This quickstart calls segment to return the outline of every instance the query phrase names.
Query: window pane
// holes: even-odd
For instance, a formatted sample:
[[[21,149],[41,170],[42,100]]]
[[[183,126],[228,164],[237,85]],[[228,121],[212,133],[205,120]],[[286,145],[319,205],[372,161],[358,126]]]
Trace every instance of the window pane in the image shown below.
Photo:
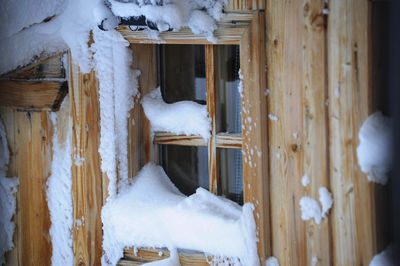
[[[220,45],[217,49],[217,63],[218,67],[217,76],[217,92],[216,115],[216,120],[217,132],[241,133],[241,101],[238,89],[240,78],[239,80],[240,57],[238,45]]]
[[[170,178],[171,180],[180,191],[186,195],[192,195],[198,187],[209,188],[208,161],[208,155],[207,148],[203,147],[180,146],[174,145],[159,145],[160,162],[166,173]]]
[[[206,102],[206,87],[205,64],[205,58],[204,45],[157,45],[158,81],[164,100],[169,103],[185,100],[190,100],[205,104]]]
[[[217,157],[219,160],[219,176],[221,181],[221,185],[222,195],[236,202],[241,205],[243,204],[243,181],[242,158],[242,153],[240,149],[227,149],[217,148]]]

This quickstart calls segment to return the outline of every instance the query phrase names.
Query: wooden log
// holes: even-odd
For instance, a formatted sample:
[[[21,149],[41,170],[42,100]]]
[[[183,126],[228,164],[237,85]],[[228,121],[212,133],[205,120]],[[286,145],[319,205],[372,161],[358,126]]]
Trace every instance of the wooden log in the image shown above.
[[[18,237],[17,241],[19,265],[50,265],[52,250],[49,233],[50,223],[49,211],[47,206],[46,195],[46,183],[50,173],[52,153],[52,148],[51,141],[53,132],[48,113],[44,111],[42,112],[15,112],[15,132],[17,175],[19,178],[19,198],[17,214],[18,220]]]
[[[23,67],[17,68],[17,69],[0,76],[0,79],[5,80],[9,79],[28,80],[51,79],[66,79],[66,73],[65,69],[68,67],[64,64],[66,63],[67,53],[59,53],[49,57],[44,57],[37,59],[29,64]]]
[[[25,81],[3,80],[0,83],[0,106],[7,106],[25,110],[42,110],[57,111],[59,108],[62,101],[68,92],[68,87],[67,82],[63,81]]]
[[[99,111],[98,88],[98,82],[93,71],[87,74],[81,73],[78,66],[71,64],[69,70],[70,76],[69,82],[70,90],[70,104],[73,127],[72,136],[72,155],[73,160],[72,171],[73,215],[74,220],[73,237],[74,265],[100,265],[102,253],[102,227],[101,216],[103,185],[102,175],[100,167],[100,157],[98,150],[100,139],[99,133],[100,129],[99,121],[100,117]]]
[[[358,133],[362,124],[372,110],[371,39],[371,2],[361,0],[330,1],[328,21],[328,69],[329,81],[328,85],[329,99],[330,177],[335,203],[331,217],[332,221],[333,245],[333,263],[339,265],[368,265],[377,251],[376,238],[377,228],[375,222],[374,184],[368,182],[366,175],[360,171],[355,150],[359,144]]]

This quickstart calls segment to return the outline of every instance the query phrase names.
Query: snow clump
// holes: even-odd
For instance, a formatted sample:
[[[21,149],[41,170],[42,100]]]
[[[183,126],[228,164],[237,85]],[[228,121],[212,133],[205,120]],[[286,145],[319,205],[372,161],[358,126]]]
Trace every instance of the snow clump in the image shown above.
[[[182,101],[170,104],[164,102],[162,98],[160,88],[157,88],[143,98],[142,104],[145,114],[151,123],[152,131],[164,131],[177,134],[194,135],[201,135],[206,142],[210,138],[211,124],[211,119],[208,117],[207,106],[190,101]]]
[[[301,216],[302,220],[309,220],[313,218],[317,224],[321,223],[322,218],[326,218],[326,215],[329,211],[333,204],[333,200],[332,195],[325,187],[319,187],[319,200],[322,206],[322,211],[320,206],[316,200],[311,197],[305,196],[301,198],[299,203],[301,212]]]
[[[358,162],[363,172],[368,174],[368,180],[384,185],[387,183],[388,179],[387,173],[392,169],[393,162],[392,153],[392,122],[390,118],[386,117],[380,112],[375,112],[366,119],[359,132],[359,136],[360,144],[357,149],[357,154]]]

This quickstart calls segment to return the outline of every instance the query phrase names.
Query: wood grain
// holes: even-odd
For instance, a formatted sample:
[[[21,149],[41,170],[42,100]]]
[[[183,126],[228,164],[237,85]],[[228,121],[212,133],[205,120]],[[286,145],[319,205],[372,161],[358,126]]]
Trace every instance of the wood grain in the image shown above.
[[[18,245],[20,249],[18,252],[20,265],[50,265],[52,251],[49,233],[50,223],[49,211],[47,206],[46,195],[46,183],[49,176],[50,176],[52,152],[51,138],[53,133],[49,117],[47,112],[15,112],[15,137],[17,162],[17,173],[20,182],[19,187],[19,199],[17,215],[18,217]]]
[[[0,106],[8,106],[21,109],[38,110],[48,110],[57,111],[63,99],[68,91],[68,84],[64,81],[25,81],[3,80],[0,83]]]
[[[209,191],[215,194],[219,194],[220,187],[220,182],[218,181],[217,170],[216,133],[216,114],[215,109],[216,101],[216,97],[217,57],[217,50],[215,46],[211,45],[206,45],[205,48],[206,77],[206,85],[207,107],[208,115],[211,120],[211,136],[208,142],[208,161],[209,183]]]
[[[117,29],[123,36],[126,39],[131,43],[146,44],[144,43],[163,44],[214,44],[207,40],[206,36],[193,34],[189,28],[184,28],[178,31],[163,32],[159,34],[159,39],[153,39],[149,37],[148,33],[141,31],[132,31],[128,26],[122,26]],[[218,28],[214,32],[214,36],[218,39],[217,44],[238,44],[243,35],[246,31],[255,12],[248,12],[246,13],[230,13],[223,17],[217,24]]]
[[[124,249],[124,258],[117,265],[141,265],[146,262],[156,261],[169,258],[170,254],[168,250],[164,249],[151,249],[153,250],[145,249],[138,249],[136,256],[133,249]],[[179,250],[179,257],[181,265],[185,266],[200,265],[206,266],[211,264],[208,263],[204,253],[199,252]],[[159,256],[159,251],[163,252],[161,256]]]
[[[70,107],[73,127],[72,136],[72,146],[73,154],[71,154],[73,162],[72,169],[73,215],[74,219],[73,236],[74,265],[100,265],[102,253],[102,234],[101,211],[103,201],[102,196],[102,187],[103,181],[100,177],[102,176],[100,168],[100,156],[98,152],[100,130],[99,125],[100,113],[99,115],[98,82],[93,71],[87,74],[82,74],[77,66],[70,61],[70,66],[69,70],[70,76],[69,82],[70,90]],[[80,158],[84,161],[79,162],[76,158]],[[77,220],[81,221],[81,225],[78,224]]]
[[[371,23],[370,19],[371,2],[359,0],[338,2],[330,1],[330,12],[328,20],[328,67],[329,81],[328,85],[329,103],[330,167],[331,184],[335,200],[335,205],[332,214],[333,250],[333,263],[339,265],[367,265],[377,251],[375,234],[377,230],[375,223],[374,185],[368,182],[365,174],[360,171],[357,160],[356,151],[358,144],[358,133],[362,124],[372,110],[371,50],[370,41]]]
[[[265,8],[265,0],[244,0],[246,1],[240,0],[228,0],[228,1],[224,9],[225,12],[239,11],[258,10],[264,10]]]
[[[243,174],[244,202],[250,202],[254,204],[254,215],[259,239],[258,246],[258,254],[262,265],[270,253],[270,229],[268,183],[269,179],[268,170],[268,159],[267,122],[265,118],[267,117],[267,102],[264,94],[266,86],[265,65],[265,27],[264,12],[259,12],[254,15],[249,28],[241,40],[240,45],[240,65],[243,77],[243,96],[241,99],[242,127],[242,133],[243,141],[242,145],[243,159]]]

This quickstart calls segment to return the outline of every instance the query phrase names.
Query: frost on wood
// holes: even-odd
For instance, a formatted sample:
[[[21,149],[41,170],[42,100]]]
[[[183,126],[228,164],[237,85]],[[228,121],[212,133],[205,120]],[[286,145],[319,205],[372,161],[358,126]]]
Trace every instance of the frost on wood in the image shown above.
[[[177,134],[194,135],[201,135],[206,141],[210,138],[211,124],[211,119],[209,119],[206,105],[202,105],[191,101],[182,101],[170,104],[164,102],[161,95],[160,88],[157,88],[143,98],[142,104],[145,114],[151,123],[152,131],[165,131]]]
[[[91,46],[94,53],[94,65],[99,82],[100,114],[100,143],[99,152],[101,156],[101,168],[102,172],[106,173],[109,180],[108,192],[110,197],[115,197],[117,189],[117,166],[120,179],[120,188],[124,187],[128,181],[127,145],[128,139],[128,129],[127,120],[129,116],[129,111],[134,107],[134,97],[138,92],[138,87],[137,78],[141,72],[135,70],[131,70],[132,58],[132,53],[128,46],[130,44],[117,32],[113,30],[105,32],[98,29],[93,31],[94,44]]]
[[[71,150],[71,134],[72,126],[68,110],[69,106],[67,97],[63,103],[59,112],[55,113],[51,113],[51,118],[54,129],[52,141],[53,145],[53,155],[51,169],[51,175],[47,182],[47,198],[50,215],[51,225],[49,230],[52,244],[52,265],[73,265],[74,256],[72,246],[73,207],[72,204],[72,176],[71,169],[72,165]],[[65,138],[60,140],[62,134],[65,134]]]
[[[138,17],[143,15],[148,20],[156,24],[159,31],[165,31],[169,29],[178,30],[184,27],[189,27],[194,34],[203,34],[211,41],[216,41],[212,34],[217,27],[215,22],[223,16],[223,7],[227,1],[225,0],[166,0],[162,1],[156,0],[152,1],[142,0],[130,0],[126,1],[114,0],[109,0],[113,14],[122,17]]]
[[[321,223],[322,218],[326,218],[326,215],[329,211],[333,204],[333,200],[332,195],[325,187],[319,187],[319,200],[322,207],[322,211],[320,206],[316,200],[310,197],[305,196],[301,198],[299,203],[301,212],[301,216],[302,220],[307,220],[314,219],[317,224]]]
[[[302,177],[301,182],[303,187],[306,187],[310,182],[309,176],[306,174]]]
[[[376,112],[367,118],[363,124],[359,132],[359,136],[360,144],[357,149],[358,162],[363,172],[368,174],[368,180],[385,185],[388,180],[387,174],[391,169],[393,164],[392,151],[392,122],[390,118],[386,117],[380,112]]]
[[[279,263],[277,258],[272,256],[273,257],[269,257],[265,262],[265,266],[279,266]]]
[[[188,249],[201,251],[214,256],[231,257],[239,258],[243,265],[258,265],[256,227],[253,215],[253,204],[247,203],[242,207],[233,202],[221,197],[216,196],[204,189],[198,188],[195,194],[188,197],[184,196],[171,182],[161,167],[153,164],[147,164],[134,179],[131,186],[119,194],[116,198],[109,200],[103,208],[102,214],[103,228],[104,233],[103,246],[105,253],[103,257],[103,264],[115,265],[123,255],[123,247],[142,247],[159,248],[166,247],[171,251],[178,248]]]
[[[14,246],[13,239],[13,235],[15,227],[15,224],[12,220],[16,210],[16,197],[15,195],[18,189],[19,181],[17,177],[10,178],[6,176],[9,160],[9,153],[6,135],[5,128],[3,124],[0,119],[0,265],[4,264],[5,260],[4,256],[7,251],[11,250]]]
[[[397,265],[395,261],[395,255],[399,253],[398,252],[399,250],[392,244],[380,253],[374,256],[369,265],[370,266],[393,266]]]

